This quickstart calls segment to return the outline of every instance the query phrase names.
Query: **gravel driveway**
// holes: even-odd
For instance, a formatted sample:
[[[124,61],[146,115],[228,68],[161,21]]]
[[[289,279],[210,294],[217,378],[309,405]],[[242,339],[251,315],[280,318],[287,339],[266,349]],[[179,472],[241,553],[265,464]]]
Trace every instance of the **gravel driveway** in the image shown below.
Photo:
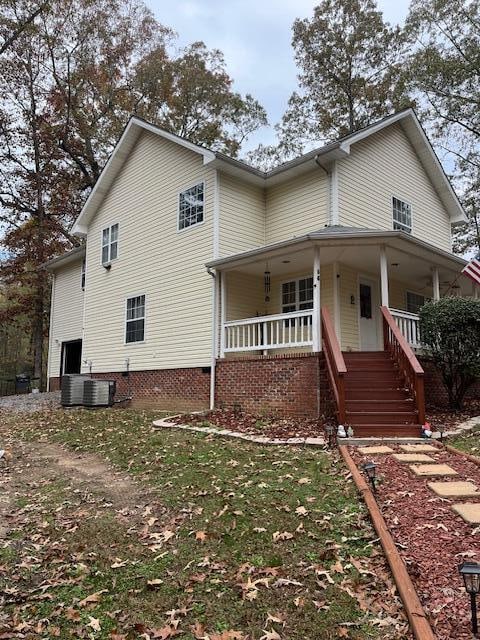
[[[17,412],[33,412],[48,408],[54,408],[59,407],[60,397],[60,392],[48,392],[50,393],[25,394],[0,397],[0,410],[7,410]]]

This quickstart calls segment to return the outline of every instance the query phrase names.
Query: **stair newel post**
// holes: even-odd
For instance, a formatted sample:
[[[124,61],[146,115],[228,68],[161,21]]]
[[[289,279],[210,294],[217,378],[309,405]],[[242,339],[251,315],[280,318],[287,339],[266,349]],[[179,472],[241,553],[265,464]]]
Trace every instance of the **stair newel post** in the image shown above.
[[[425,424],[425,404],[424,381],[424,375],[420,374],[417,374],[415,380],[415,389],[416,401],[418,413],[418,420],[421,425]]]
[[[345,389],[345,380],[343,372],[339,372],[338,377],[338,395],[339,399],[338,408],[338,419],[341,424],[345,424],[346,420],[346,412]]]

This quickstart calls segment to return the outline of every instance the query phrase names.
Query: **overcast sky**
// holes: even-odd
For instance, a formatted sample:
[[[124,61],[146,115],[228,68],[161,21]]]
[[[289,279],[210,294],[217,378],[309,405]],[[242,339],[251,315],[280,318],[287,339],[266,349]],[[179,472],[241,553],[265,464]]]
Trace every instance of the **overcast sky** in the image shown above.
[[[176,30],[182,45],[198,40],[203,40],[209,48],[217,48],[223,51],[229,73],[235,82],[235,89],[244,94],[248,92],[258,99],[267,110],[270,124],[275,124],[281,117],[286,107],[289,96],[296,86],[296,73],[291,44],[291,26],[296,17],[311,17],[316,0],[146,0],[160,22]],[[388,21],[392,23],[403,22],[407,13],[409,0],[382,0],[378,3]],[[273,128],[264,128],[252,137],[247,146],[253,149],[259,142],[268,143],[274,141]]]

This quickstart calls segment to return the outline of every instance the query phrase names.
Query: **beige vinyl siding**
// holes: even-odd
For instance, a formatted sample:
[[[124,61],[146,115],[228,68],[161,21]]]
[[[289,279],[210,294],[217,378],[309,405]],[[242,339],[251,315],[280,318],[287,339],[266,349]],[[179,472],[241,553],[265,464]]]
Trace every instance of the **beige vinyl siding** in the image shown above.
[[[358,272],[354,269],[343,264],[339,264],[340,282],[339,286],[340,300],[341,336],[341,348],[346,351],[359,349],[358,310]],[[354,305],[351,304],[351,296],[354,296]]]
[[[329,182],[324,172],[319,168],[289,181],[269,188],[266,193],[266,244],[284,240],[323,228],[328,223],[329,193]]]
[[[448,214],[427,175],[417,155],[400,126],[396,124],[352,146],[350,157],[338,161],[339,199],[340,225],[384,229],[393,229],[392,198],[394,196],[410,204],[412,208],[412,234],[421,239],[447,251],[451,251],[451,227]]]
[[[212,279],[203,266],[213,255],[213,219],[214,171],[204,165],[201,156],[151,133],[143,133],[102,204],[88,231],[86,306],[84,357],[93,361],[93,372],[124,371],[126,357],[131,370],[139,370],[207,366],[211,360],[211,327]],[[179,192],[204,181],[205,187],[204,223],[177,232]],[[146,295],[145,339],[143,343],[125,344],[125,319],[126,297]],[[119,223],[118,256],[108,272],[101,265],[101,229]]]
[[[73,340],[82,339],[83,311],[84,294],[81,285],[81,271],[82,259],[68,264],[55,272],[54,281],[52,292],[53,297],[52,312],[50,322],[50,328],[48,368],[48,377],[56,377],[60,375],[61,356],[62,342]]]
[[[264,300],[263,277],[256,276],[239,272],[230,272],[225,274],[227,278],[227,294],[226,292],[227,301],[226,320],[236,320],[254,317],[257,315],[265,315],[267,306]]]
[[[218,172],[220,213],[219,228],[219,258],[256,248],[265,244],[265,196],[263,188],[243,182],[236,178]]]

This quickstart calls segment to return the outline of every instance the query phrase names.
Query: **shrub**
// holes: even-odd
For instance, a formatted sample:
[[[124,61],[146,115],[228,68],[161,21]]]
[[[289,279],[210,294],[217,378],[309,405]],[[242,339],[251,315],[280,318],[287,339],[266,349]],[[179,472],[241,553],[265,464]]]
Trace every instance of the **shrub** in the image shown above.
[[[442,377],[448,393],[449,405],[453,411],[461,410],[466,392],[480,375],[480,300],[451,297],[445,297],[436,302],[428,302],[420,309],[420,329],[423,343],[426,348],[427,354],[431,356]]]

